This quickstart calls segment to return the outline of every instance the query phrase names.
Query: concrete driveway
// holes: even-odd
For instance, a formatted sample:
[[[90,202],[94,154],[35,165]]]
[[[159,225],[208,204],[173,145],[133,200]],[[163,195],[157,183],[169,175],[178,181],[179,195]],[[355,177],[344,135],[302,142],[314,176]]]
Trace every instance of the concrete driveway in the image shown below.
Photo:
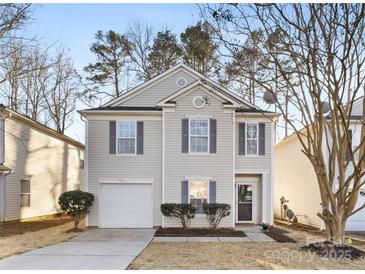
[[[115,269],[119,270],[126,269],[133,260],[148,244],[152,240],[154,233],[154,229],[96,229],[84,233],[68,241],[47,247],[16,255],[0,260],[0,269],[44,269],[51,270],[82,269],[86,270]]]

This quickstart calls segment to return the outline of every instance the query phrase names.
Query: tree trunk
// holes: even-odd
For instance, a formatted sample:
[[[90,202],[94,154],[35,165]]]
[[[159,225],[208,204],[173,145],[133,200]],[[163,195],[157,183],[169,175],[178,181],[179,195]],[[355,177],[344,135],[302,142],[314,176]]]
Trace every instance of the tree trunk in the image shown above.
[[[77,215],[78,216],[74,216],[74,228],[77,229],[81,219],[81,216]]]

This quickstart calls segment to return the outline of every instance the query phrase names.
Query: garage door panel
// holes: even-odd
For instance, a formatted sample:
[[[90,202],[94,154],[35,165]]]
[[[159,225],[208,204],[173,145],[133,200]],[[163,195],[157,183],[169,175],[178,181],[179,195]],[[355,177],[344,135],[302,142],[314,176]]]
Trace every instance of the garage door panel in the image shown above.
[[[145,228],[152,227],[152,186],[143,184],[101,184],[100,187],[99,209],[100,227],[107,228]]]

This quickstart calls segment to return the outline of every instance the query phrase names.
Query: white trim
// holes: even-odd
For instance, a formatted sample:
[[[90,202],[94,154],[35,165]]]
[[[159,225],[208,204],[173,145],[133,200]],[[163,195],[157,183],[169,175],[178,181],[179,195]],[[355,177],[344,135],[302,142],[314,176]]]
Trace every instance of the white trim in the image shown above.
[[[270,189],[271,193],[271,204],[270,202],[271,208],[271,214],[268,222],[271,226],[274,222],[275,206],[275,190],[274,186],[275,182],[275,166],[274,150],[274,146],[276,135],[275,128],[276,128],[274,123],[271,123],[272,127],[272,135],[270,149],[271,147],[271,171],[270,175],[271,175],[270,181],[271,185]]]
[[[169,103],[171,100],[180,98],[181,96],[185,96],[191,93],[192,92],[196,91],[195,87],[199,86],[203,87],[202,91],[211,95],[218,99],[220,101],[224,100],[229,102],[232,103],[232,107],[238,108],[240,105],[239,103],[231,98],[220,92],[208,85],[204,84],[201,80],[198,80],[174,93],[158,102],[156,105],[161,107],[166,106],[170,106],[174,103]],[[213,93],[208,93],[208,91],[212,92]]]
[[[235,219],[237,224],[252,223],[257,223],[257,179],[256,182],[250,181],[244,182],[246,181],[237,181],[235,189],[236,199],[235,208],[236,206],[236,212]],[[238,186],[240,185],[251,185],[252,189],[252,202],[251,200],[252,208],[252,219],[249,221],[239,221],[238,218],[238,195],[237,197],[238,191]]]
[[[116,121],[116,156],[136,156],[137,154],[137,122],[136,120],[132,120],[118,119],[120,120]],[[135,127],[134,146],[134,153],[120,153],[118,147],[118,139],[134,139],[130,137],[120,137],[119,134],[119,124],[121,124],[122,123],[134,123]]]
[[[19,209],[21,210],[31,208],[32,203],[31,194],[31,176],[29,176],[25,175],[18,178],[19,188]],[[21,190],[21,181],[29,181],[29,193],[22,193]],[[21,205],[21,198],[20,198],[22,194],[25,195],[29,195],[29,206],[25,206],[23,208]]]
[[[185,77],[178,77],[176,81],[176,85],[181,88],[185,87],[186,86],[188,82]],[[185,84],[183,85],[179,85],[179,81],[181,80],[185,81]]]
[[[238,101],[248,106],[254,108],[258,108],[241,97],[222,86],[218,83],[206,77],[193,69],[182,63],[179,63],[173,67],[163,73],[144,83],[138,86],[126,93],[113,100],[106,103],[101,106],[114,106],[126,101],[146,90],[146,87],[152,84],[156,84],[158,83],[171,74],[171,75],[175,75],[174,71],[178,72],[178,70],[182,68],[185,72],[189,74],[193,77],[197,79],[202,79],[206,82],[217,88],[222,90],[226,93],[233,97]]]
[[[207,203],[211,202],[209,201],[210,191],[210,180],[206,179],[200,179],[194,178],[196,179],[189,179],[188,182],[188,204],[190,204],[190,184],[195,181],[197,181],[206,182],[207,184]],[[204,214],[202,213],[196,213],[199,214]]]
[[[147,117],[150,116],[160,116],[162,115],[160,110],[153,111],[139,110],[92,110],[82,110],[77,112],[86,117],[86,115],[87,113],[87,116],[105,115],[134,115],[143,116],[143,115]]]
[[[214,86],[219,88],[221,89],[230,95],[234,97],[239,101],[251,107],[256,108],[258,108],[257,107],[237,95],[219,84],[196,71],[184,64],[181,64],[181,67],[185,68],[187,71],[191,72],[191,74],[196,76],[196,77],[200,78]]]
[[[163,110],[162,115],[162,204],[166,203],[165,202],[165,110]],[[162,218],[162,227],[164,227],[164,216],[165,215],[161,214]]]
[[[104,114],[102,115],[94,115],[88,116],[86,117],[88,121],[101,121],[118,120],[122,119],[127,120],[134,120],[136,119],[140,121],[162,121],[162,115],[160,116],[146,116],[140,115],[142,116],[137,115],[133,115],[127,114],[129,115],[121,114],[112,115],[108,114]]]
[[[212,177],[208,177],[204,176],[203,177],[198,175],[196,176],[186,176],[185,175],[184,180],[190,180],[188,181],[193,180],[212,180]]]
[[[87,192],[89,191],[88,188],[89,183],[88,180],[88,163],[89,165],[88,156],[88,121],[83,119],[82,118],[84,116],[80,115],[81,119],[85,124],[85,142],[84,161],[84,181],[83,190]],[[89,226],[89,214],[87,214],[85,219],[85,223],[86,227]]]
[[[257,122],[246,122],[245,125],[245,144],[245,156],[250,157],[256,157],[258,156],[259,148],[259,126]],[[254,154],[249,154],[247,149],[248,137],[248,124],[255,124],[256,126],[256,153]],[[252,138],[250,138],[250,140],[255,140]]]
[[[236,113],[232,112],[233,134],[233,156],[232,154],[233,162],[233,176],[232,174],[233,182],[233,188],[232,207],[232,213],[233,219],[232,217],[233,223],[233,227],[235,227],[235,217],[234,217],[236,213],[235,212],[235,198],[236,194],[235,192],[236,176],[235,172],[236,166],[235,158],[236,148],[235,140],[236,136],[236,127],[235,114]]]
[[[171,68],[157,76],[151,79],[132,89],[126,93],[102,105],[102,107],[107,106],[114,106],[126,101],[132,98],[146,90],[150,85],[155,85],[164,80],[166,77],[171,76],[178,72],[177,69],[183,66],[181,64],[177,64],[177,65]]]
[[[206,101],[203,96],[199,95],[195,96],[194,96],[192,100],[193,106],[197,109],[201,109],[205,107],[206,105]],[[196,100],[198,100],[198,99],[202,101],[203,102],[202,105],[198,105],[196,104]]]
[[[98,184],[152,184],[154,183],[154,179],[144,178],[98,178]]]
[[[190,119],[189,117],[189,154],[192,155],[206,155],[210,154],[210,119],[208,118],[195,118],[191,117]],[[191,149],[191,142],[190,138],[193,137],[206,137],[208,138],[207,147],[207,152],[192,152]],[[207,121],[208,128],[207,131],[207,136],[203,135],[197,135],[191,136],[191,120],[194,120]]]

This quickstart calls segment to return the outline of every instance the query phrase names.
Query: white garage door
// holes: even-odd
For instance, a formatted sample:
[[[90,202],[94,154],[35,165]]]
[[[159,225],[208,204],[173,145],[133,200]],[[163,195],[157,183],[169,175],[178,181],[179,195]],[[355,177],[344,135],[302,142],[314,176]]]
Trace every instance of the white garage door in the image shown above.
[[[365,231],[365,209],[363,209],[361,210],[349,218],[347,222],[346,230],[351,231]],[[358,208],[365,203],[365,191],[361,190],[360,194],[357,204],[358,205],[354,208],[356,209]]]
[[[149,228],[153,226],[152,215],[152,185],[148,184],[100,184],[99,211],[99,227],[104,228]]]

